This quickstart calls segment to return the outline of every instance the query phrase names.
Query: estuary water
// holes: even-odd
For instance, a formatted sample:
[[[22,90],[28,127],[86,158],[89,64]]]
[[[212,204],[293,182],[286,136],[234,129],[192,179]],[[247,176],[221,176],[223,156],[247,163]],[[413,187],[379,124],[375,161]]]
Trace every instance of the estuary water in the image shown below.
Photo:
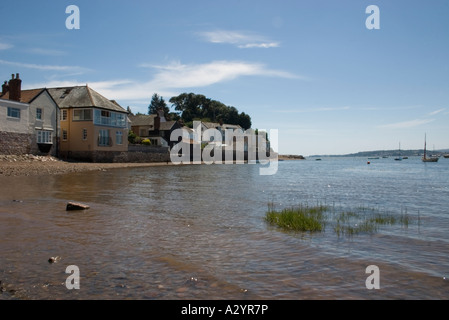
[[[259,175],[260,164],[209,165],[192,165],[134,168],[60,175],[19,177],[0,177],[0,278],[2,289],[0,299],[307,299],[449,299],[449,159],[441,158],[438,163],[422,163],[418,157],[396,162],[393,158],[370,160],[363,158],[323,158],[320,162],[312,159],[297,161],[280,161],[275,175]],[[332,213],[324,231],[312,233],[284,231],[267,223],[265,217],[268,207],[281,209],[298,205],[327,205]],[[333,227],[332,214],[352,211],[376,213],[408,218],[407,223],[381,225],[376,230],[350,234],[337,233]],[[66,288],[66,267],[75,265],[79,271],[79,290]],[[367,289],[367,266],[378,266],[379,288]],[[67,201],[77,201],[90,205],[90,210],[67,212],[65,208]],[[59,257],[55,263],[49,263],[49,257]],[[361,223],[353,219],[350,224]]]

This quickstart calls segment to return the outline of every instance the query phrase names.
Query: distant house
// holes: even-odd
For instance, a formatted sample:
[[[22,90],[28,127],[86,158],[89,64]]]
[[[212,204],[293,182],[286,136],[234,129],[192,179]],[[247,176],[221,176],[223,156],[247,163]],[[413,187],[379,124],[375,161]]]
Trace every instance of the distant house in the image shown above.
[[[86,85],[87,86],[81,86],[54,88],[47,89],[60,109],[60,157],[97,162],[110,162],[119,154],[128,150],[128,124],[127,111],[116,102],[109,100],[97,92]]]
[[[148,138],[154,146],[159,146],[172,148],[176,142],[170,141],[170,136],[173,130],[177,129],[182,127],[178,121],[167,121],[164,116],[162,112],[158,114],[148,115],[133,115],[129,117],[131,122],[131,129],[134,133],[143,138]]]
[[[140,114],[138,115],[129,115],[129,119],[131,124],[131,131],[132,131],[137,135],[143,138],[148,138],[149,136],[149,132],[154,130],[154,119],[157,115],[146,115]]]
[[[229,142],[231,141],[227,141],[227,134],[232,133],[236,130],[240,130],[243,134],[243,130],[241,126],[239,125],[226,124],[211,122],[201,122],[201,128],[202,132],[204,132],[209,129],[214,129],[219,131],[217,132],[220,132],[222,139],[221,141],[215,141],[212,137],[208,139],[206,140],[208,141],[202,140],[202,142],[209,143],[213,143],[217,145],[218,146],[223,145],[225,146],[231,143]]]
[[[46,88],[27,90],[21,90],[21,80],[18,73],[16,76],[12,75],[12,79],[2,85],[2,91],[0,98],[2,107],[0,113],[0,131],[3,132],[0,149],[4,153],[24,154],[23,153],[58,155],[58,107],[50,94]],[[5,112],[5,117],[1,116]],[[7,132],[11,134],[4,134]]]

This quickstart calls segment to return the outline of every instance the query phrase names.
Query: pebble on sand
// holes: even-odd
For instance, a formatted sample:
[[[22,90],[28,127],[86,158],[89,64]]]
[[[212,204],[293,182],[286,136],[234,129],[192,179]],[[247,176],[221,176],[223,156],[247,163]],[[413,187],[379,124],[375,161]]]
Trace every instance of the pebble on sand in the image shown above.
[[[81,210],[85,210],[90,208],[89,206],[85,204],[72,202],[68,202],[66,207],[66,211]]]

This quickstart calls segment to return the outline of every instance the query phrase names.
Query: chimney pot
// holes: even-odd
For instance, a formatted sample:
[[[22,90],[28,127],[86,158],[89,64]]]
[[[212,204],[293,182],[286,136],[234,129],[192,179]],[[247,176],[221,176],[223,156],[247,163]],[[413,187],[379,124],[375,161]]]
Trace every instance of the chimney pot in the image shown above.
[[[11,77],[12,81],[14,78],[14,74],[12,74]]]

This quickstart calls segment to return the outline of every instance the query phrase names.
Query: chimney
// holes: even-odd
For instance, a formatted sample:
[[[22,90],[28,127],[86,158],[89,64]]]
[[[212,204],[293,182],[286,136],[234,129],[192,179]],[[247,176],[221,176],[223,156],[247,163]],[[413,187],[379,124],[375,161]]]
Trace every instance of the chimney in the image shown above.
[[[2,86],[2,95],[6,94],[9,90],[9,87],[7,81],[4,81],[4,84]]]
[[[160,127],[161,119],[159,115],[156,115],[155,119],[154,117],[154,130],[157,131],[161,128]]]
[[[162,108],[158,108],[157,110],[157,114],[160,119],[160,122],[166,122],[164,110]]]
[[[17,73],[16,76],[16,78],[14,78],[14,74],[12,74],[12,78],[11,79],[9,82],[9,99],[12,100],[16,101],[20,101],[21,97],[21,84],[22,80],[19,77],[19,73]]]

